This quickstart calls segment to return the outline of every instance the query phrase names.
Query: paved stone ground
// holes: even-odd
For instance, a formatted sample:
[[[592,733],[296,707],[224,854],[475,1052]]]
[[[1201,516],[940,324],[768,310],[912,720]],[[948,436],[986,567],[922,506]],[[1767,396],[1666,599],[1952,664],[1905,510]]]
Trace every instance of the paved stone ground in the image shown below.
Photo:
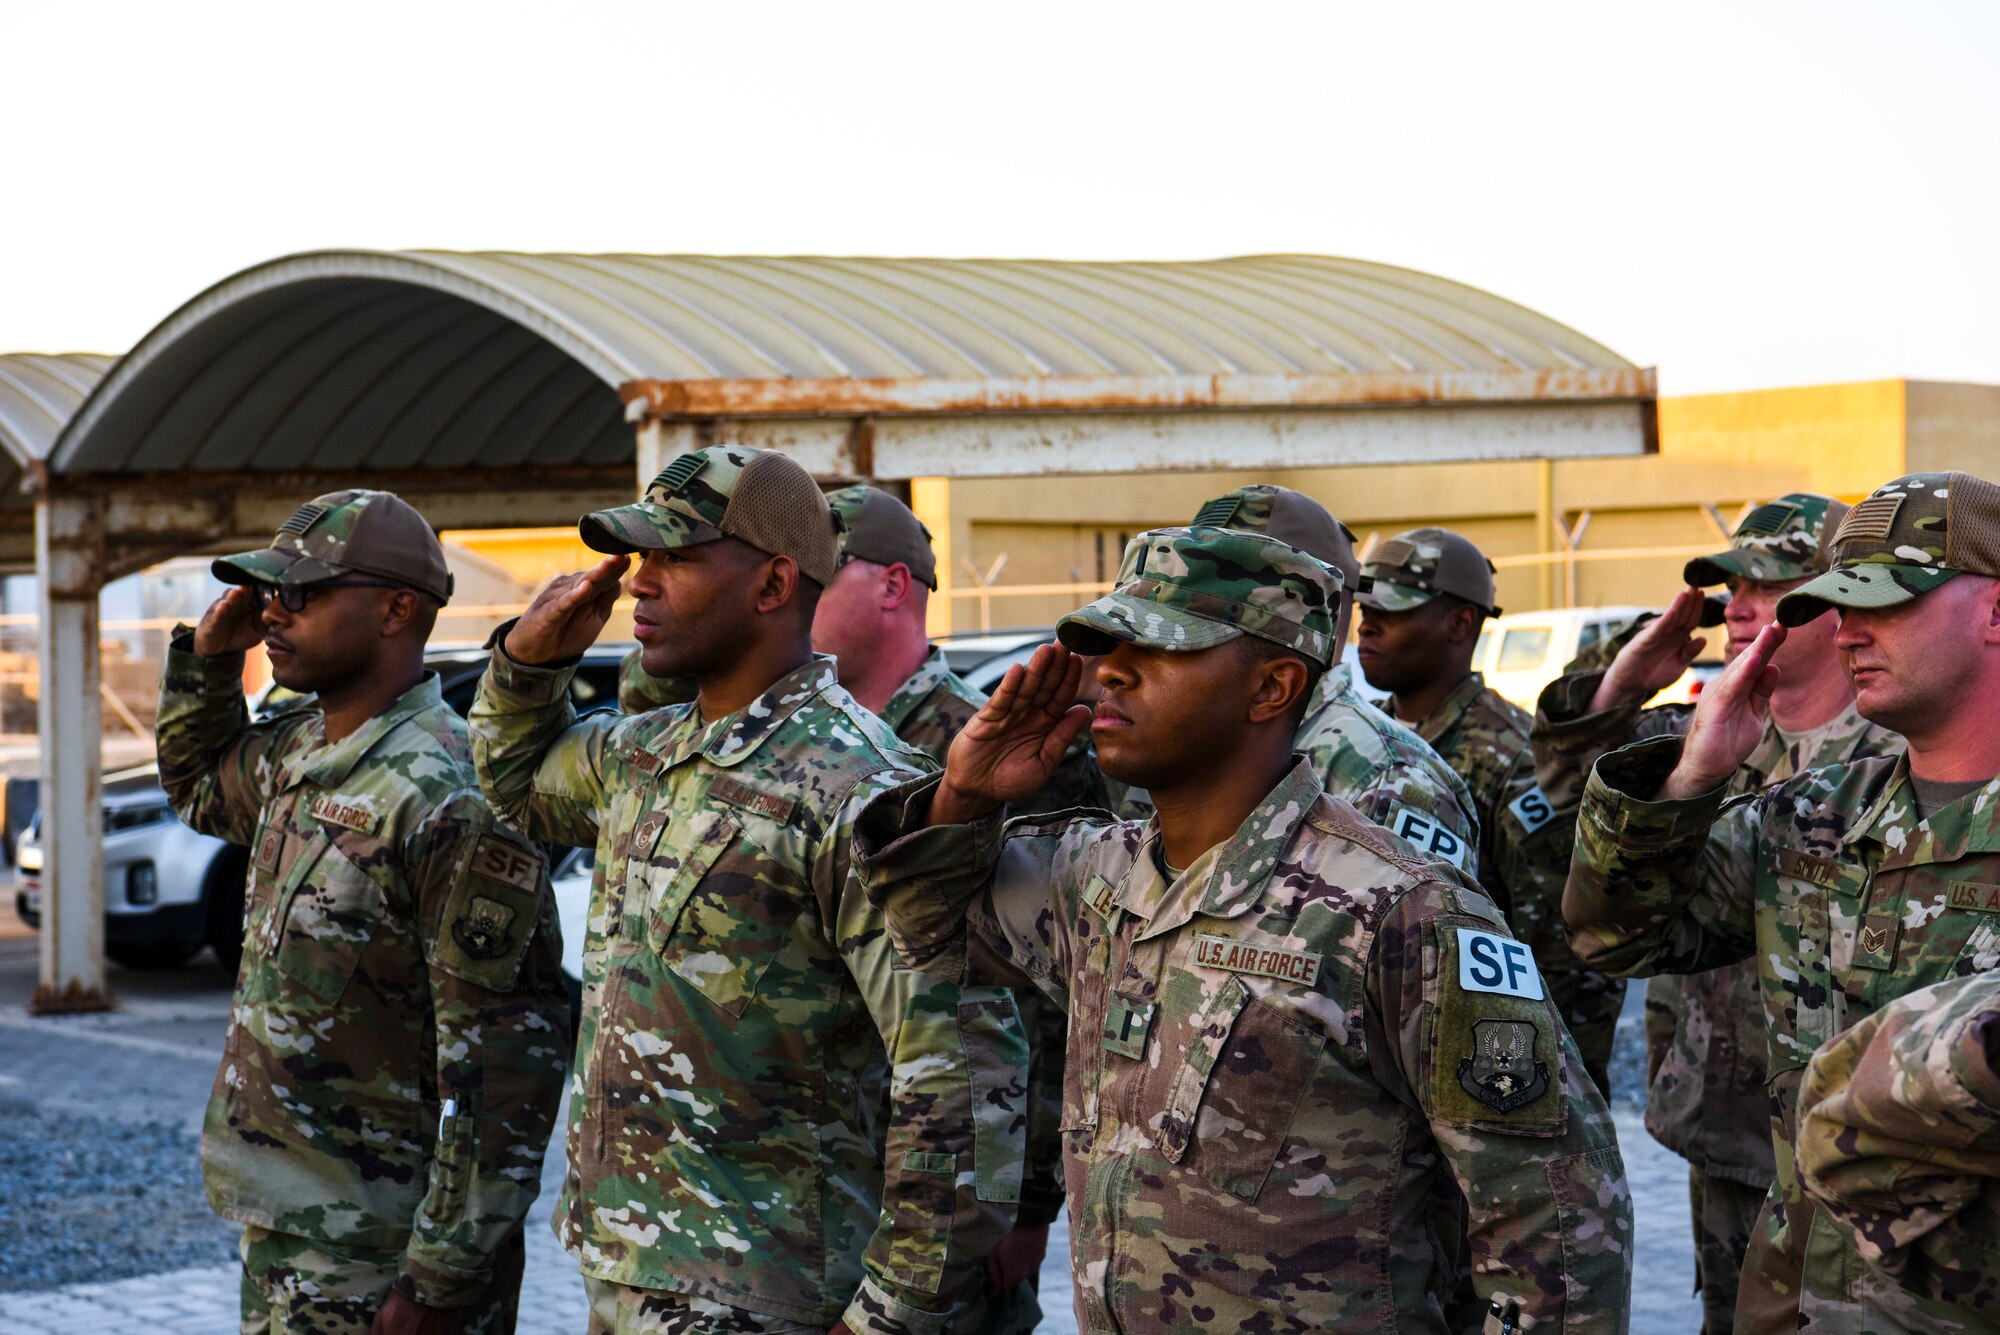
[[[112,984],[122,1008],[108,1015],[31,1020],[22,1009],[34,981],[33,941],[0,937],[0,1084],[11,1099],[29,1098],[44,1113],[129,1124],[168,1125],[184,1136],[190,1153],[226,1023],[228,982],[205,956],[182,970],[154,975],[114,969]],[[152,1335],[226,1335],[236,1329],[236,1268],[221,1262],[131,1277],[128,1272],[29,1292],[7,1259],[19,1239],[0,1239],[0,1335],[94,1335],[137,1331]],[[1683,1164],[1645,1135],[1637,1108],[1620,1107],[1616,1116],[1634,1191],[1638,1230],[1632,1330],[1640,1335],[1679,1335],[1699,1329],[1699,1309],[1691,1297],[1692,1255]],[[582,1290],[573,1261],[559,1249],[546,1223],[560,1169],[558,1144],[530,1227],[520,1335],[576,1335],[584,1328]],[[1045,1332],[1074,1335],[1065,1224],[1058,1222],[1043,1277]],[[1626,1026],[1636,1034],[1640,1020],[1634,988]],[[0,1178],[0,1208],[19,1185]]]

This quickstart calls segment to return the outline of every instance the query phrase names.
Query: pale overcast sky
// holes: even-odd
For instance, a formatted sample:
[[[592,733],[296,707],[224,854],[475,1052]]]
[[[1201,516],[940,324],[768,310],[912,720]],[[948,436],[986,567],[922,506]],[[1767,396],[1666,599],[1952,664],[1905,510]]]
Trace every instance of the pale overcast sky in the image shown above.
[[[348,246],[1154,259],[1302,250],[1432,270],[1536,307],[1659,371],[1666,394],[1891,376],[2000,381],[1999,5],[1973,3],[1373,4],[1009,4],[554,4],[68,5],[0,0],[7,189],[0,201],[0,351],[124,350],[182,301],[238,269],[287,252]]]

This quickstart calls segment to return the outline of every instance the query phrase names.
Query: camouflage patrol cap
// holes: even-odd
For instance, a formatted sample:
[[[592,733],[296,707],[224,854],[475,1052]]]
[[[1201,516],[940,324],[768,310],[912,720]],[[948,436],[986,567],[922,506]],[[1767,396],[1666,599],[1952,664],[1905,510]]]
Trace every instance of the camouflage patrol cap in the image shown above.
[[[1461,598],[1493,617],[1501,614],[1495,602],[1494,566],[1477,546],[1462,536],[1444,528],[1428,527],[1404,531],[1382,544],[1362,567],[1367,586],[1356,597],[1361,604],[1386,612],[1406,611],[1427,603],[1443,593]]]
[[[1913,474],[1882,485],[1848,511],[1832,538],[1830,570],[1778,600],[1776,619],[1787,627],[1805,624],[1832,607],[1877,608],[1905,603],[1963,573],[2000,579],[2000,486],[1961,471]]]
[[[1355,551],[1353,532],[1316,500],[1290,489],[1270,484],[1255,484],[1241,487],[1205,502],[1189,523],[1189,527],[1214,526],[1262,533],[1307,553],[1340,572],[1346,589],[1351,593],[1360,586],[1361,566]]]
[[[1161,528],[1138,535],[1126,548],[1114,591],[1059,620],[1058,641],[1075,652],[1101,655],[1120,642],[1173,651],[1200,651],[1252,634],[1294,650],[1322,665],[1331,665],[1336,645],[1334,633],[1342,579],[1339,572],[1311,555],[1264,535],[1221,528]]]
[[[1754,508],[1737,526],[1728,551],[1689,560],[1684,569],[1684,581],[1694,587],[1710,587],[1736,577],[1763,583],[1786,582],[1827,571],[1832,539],[1848,509],[1845,503],[1826,495],[1795,492]]]
[[[784,555],[795,561],[800,572],[823,587],[832,581],[839,560],[834,521],[825,496],[802,466],[781,453],[728,444],[681,455],[653,479],[639,502],[589,514],[579,521],[579,535],[590,548],[613,555],[691,547],[732,536],[769,555]]]
[[[885,566],[900,564],[907,566],[913,577],[934,591],[938,587],[932,535],[907,505],[893,495],[868,485],[852,485],[827,494],[827,499],[840,526],[838,544],[841,564],[858,559]]]
[[[440,540],[420,512],[393,493],[364,489],[348,489],[318,496],[303,505],[279,527],[269,548],[217,558],[210,567],[216,578],[227,584],[311,584],[363,572],[423,592],[444,604],[454,589]]]

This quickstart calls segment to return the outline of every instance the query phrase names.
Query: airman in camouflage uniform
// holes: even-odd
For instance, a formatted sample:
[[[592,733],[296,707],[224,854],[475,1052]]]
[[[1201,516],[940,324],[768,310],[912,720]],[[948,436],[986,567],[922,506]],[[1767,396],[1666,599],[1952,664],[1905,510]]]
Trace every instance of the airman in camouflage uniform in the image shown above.
[[[451,588],[441,548],[420,515],[387,492],[346,491],[315,498],[279,530],[270,549],[217,560],[215,574],[235,585],[192,632],[178,632],[167,655],[158,720],[160,778],[178,813],[195,829],[251,848],[243,950],[225,1052],[207,1111],[201,1154],[211,1206],[244,1226],[243,1330],[295,1334],[408,1330],[413,1306],[454,1309],[459,1331],[511,1332],[520,1276],[523,1218],[534,1199],[568,1054],[569,1008],[560,973],[560,936],[541,851],[496,822],[476,783],[464,724],[442,701],[436,676],[421,672],[422,638]],[[266,636],[279,684],[311,693],[282,714],[251,724],[242,694],[243,649]]]
[[[940,766],[951,741],[985,703],[985,697],[949,669],[941,652],[924,636],[925,604],[917,589],[936,590],[935,558],[929,532],[903,502],[877,489],[857,484],[826,495],[839,530],[840,571],[814,613],[814,647],[835,656],[839,682],[878,715],[905,745]],[[1026,1167],[1015,1228],[1040,1232],[1039,1249],[1046,1249],[1046,1231],[1062,1209],[1060,1118],[1066,1017],[1034,988],[1013,992],[1031,1048]],[[664,682],[645,673],[641,650],[635,648],[621,664],[621,704],[629,713],[694,699],[694,683],[686,678]],[[1003,1296],[990,1297],[976,1329],[990,1335],[1032,1331],[1042,1316],[1032,1275]],[[1088,792],[1097,775],[1094,760],[1084,748],[1073,748],[1061,773],[1021,811],[1056,810],[1079,804],[1066,798],[1073,792]],[[914,669],[882,699],[879,666],[896,655],[918,659]],[[896,605],[882,612],[885,596]]]
[[[1465,780],[1476,805],[1480,836],[1476,869],[1479,881],[1505,913],[1516,937],[1531,946],[1593,1080],[1609,1094],[1608,1066],[1625,983],[1583,968],[1570,949],[1561,918],[1561,895],[1573,839],[1573,824],[1557,823],[1536,782],[1528,736],[1532,716],[1485,685],[1470,663],[1485,618],[1499,616],[1492,564],[1474,544],[1448,529],[1422,528],[1400,533],[1373,552],[1364,566],[1358,658],[1372,686],[1391,692],[1390,716],[1411,727]]]
[[[1329,792],[1424,851],[1466,871],[1474,871],[1480,831],[1475,801],[1464,780],[1421,737],[1362,697],[1354,686],[1350,667],[1338,660],[1346,642],[1352,592],[1358,585],[1360,566],[1348,528],[1311,498],[1286,488],[1263,484],[1246,486],[1204,503],[1191,522],[1192,526],[1214,526],[1266,534],[1307,553],[1342,573],[1344,597],[1336,618],[1334,660],[1320,680],[1294,740]],[[1139,817],[1119,806],[1117,813],[1130,819]]]
[[[1764,1026],[1755,959],[1747,959],[1687,976],[1652,969],[1646,996],[1648,1067],[1646,1125],[1656,1140],[1688,1160],[1699,1286],[1704,1302],[1706,1332],[1728,1331],[1735,1320],[1738,1280],[1764,1198],[1776,1172],[1769,1139]],[[1541,789],[1557,823],[1573,832],[1585,781],[1598,757],[1625,743],[1684,735],[1693,715],[1692,705],[1643,706],[1643,699],[1623,699],[1607,708],[1592,708],[1624,647],[1638,637],[1629,632],[1604,642],[1593,663],[1573,667],[1543,691],[1531,734]],[[1797,492],[1753,510],[1738,527],[1729,550],[1686,563],[1688,588],[1660,622],[1649,622],[1648,641],[1683,640],[1694,625],[1712,620],[1693,590],[1723,582],[1786,587],[1825,571],[1845,504],[1825,496]],[[1843,683],[1836,683],[1849,699],[1816,728],[1787,732],[1772,715],[1759,742],[1727,783],[1729,796],[1755,793],[1807,770],[1901,750],[1901,739],[1859,716]],[[1725,609],[1732,658],[1748,642],[1769,602],[1747,594]],[[1818,651],[1816,668],[1831,677],[1837,669],[1831,644]],[[1679,675],[1679,657],[1659,673]]]
[[[1295,715],[1333,652],[1339,572],[1264,535],[1192,527],[1144,533],[1127,551],[1115,592],[1062,620],[1058,636],[1076,651],[1104,654],[1096,729],[1103,764],[1152,785],[1162,814],[1144,825],[1089,813],[1005,822],[999,801],[1032,790],[1084,718],[1072,705],[1080,665],[1052,646],[1009,677],[951,748],[945,776],[908,781],[864,809],[857,838],[865,878],[905,956],[944,977],[1033,982],[1066,1007],[1071,1021],[1064,1120],[1079,1324],[1086,1332],[1321,1329],[1442,1330],[1457,1249],[1438,1237],[1431,1211],[1442,1180],[1453,1178],[1471,1202],[1473,1269],[1488,1331],[1625,1329],[1630,1266],[1631,1208],[1609,1117],[1542,990],[1531,959],[1472,880],[1364,819],[1291,752]],[[1219,803],[1248,811],[1232,833],[1214,828]],[[1211,766],[1171,783],[1191,751]]]
[[[1728,763],[1751,764],[1768,744],[1754,711],[1772,684],[1766,669],[1783,631],[1770,626],[1702,696],[1686,740],[1662,736],[1604,756],[1588,782],[1565,910],[1579,953],[1613,971],[1691,973],[1754,958],[1762,1004],[1776,1178],[1750,1245],[1735,1316],[1738,1331],[1870,1331],[1888,1328],[1865,1300],[1866,1266],[1799,1188],[1793,1150],[1801,1075],[1814,1052],[1883,1006],[1922,987],[2000,965],[1987,904],[2000,877],[2000,828],[1992,818],[1993,774],[2000,766],[1983,723],[2000,690],[1985,641],[2000,598],[2000,488],[1962,474],[1917,474],[1883,486],[1844,517],[1833,541],[1833,568],[1778,601],[1778,622],[1797,627],[1836,607],[1842,609],[1837,642],[1862,712],[1908,738],[1909,754],[1864,756],[1799,773],[1748,798],[1726,803]],[[1964,780],[1968,765],[1986,776]]]
[[[985,1291],[983,1260],[1007,1232],[1022,1185],[1026,1045],[1009,995],[966,992],[902,966],[848,867],[852,820],[863,801],[929,766],[837,685],[833,660],[809,651],[810,609],[838,566],[833,520],[812,479],[782,454],[719,446],[676,459],[636,504],[584,517],[584,542],[615,556],[587,574],[556,581],[520,621],[503,628],[471,714],[476,761],[494,804],[535,837],[597,848],[569,1134],[569,1170],[555,1228],[586,1274],[594,1332],[844,1326],[859,1332],[934,1332]],[[698,701],[632,717],[573,714],[565,689],[575,655],[601,630],[631,552],[646,557],[630,588],[649,671],[698,681]]]

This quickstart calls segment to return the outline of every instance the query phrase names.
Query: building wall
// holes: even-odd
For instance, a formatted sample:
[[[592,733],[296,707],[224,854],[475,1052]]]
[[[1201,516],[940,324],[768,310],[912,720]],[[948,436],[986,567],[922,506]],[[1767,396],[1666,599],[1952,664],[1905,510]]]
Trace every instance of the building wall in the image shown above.
[[[1089,584],[1111,579],[1122,537],[1152,526],[1185,522],[1205,499],[1252,481],[1272,481],[1311,495],[1345,520],[1365,545],[1409,527],[1438,523],[1467,534],[1502,566],[1498,580],[1501,606],[1522,611],[1561,604],[1659,604],[1672,597],[1686,556],[1719,548],[1747,505],[1793,490],[1823,491],[1853,500],[1908,466],[1957,466],[2000,478],[2000,388],[1892,380],[1662,399],[1659,452],[1642,458],[1370,467],[1275,472],[978,480],[935,485],[919,493],[934,531],[950,530],[951,584],[963,592],[1002,560],[996,585]],[[1079,590],[989,598],[993,627],[1046,625],[1090,592]],[[1522,562],[1522,558],[1561,549],[1553,526],[1558,516],[1574,527],[1587,511],[1579,551],[1630,555],[1578,560],[1572,576],[1563,564]],[[980,599],[959,595],[940,602],[933,628],[968,631],[983,625]],[[1962,462],[1906,466],[1906,440],[1912,453]]]

